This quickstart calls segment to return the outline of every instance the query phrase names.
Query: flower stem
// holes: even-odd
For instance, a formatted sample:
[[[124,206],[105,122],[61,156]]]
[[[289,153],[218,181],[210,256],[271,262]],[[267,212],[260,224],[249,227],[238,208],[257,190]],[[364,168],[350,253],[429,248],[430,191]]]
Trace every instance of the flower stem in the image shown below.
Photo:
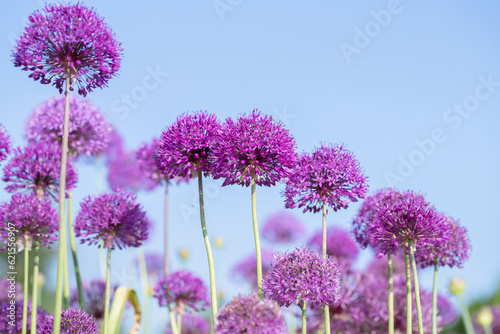
[[[182,323],[182,315],[180,312],[177,317],[178,332],[179,334],[182,333],[181,327]]]
[[[178,328],[176,324],[176,321],[175,316],[172,310],[172,308],[170,302],[167,302],[167,304],[169,312],[170,321],[172,332],[172,334],[180,334],[180,332],[178,332]]]
[[[493,332],[491,326],[492,325],[483,325],[482,327],[484,331],[485,334],[493,334]]]
[[[103,329],[103,334],[108,334],[109,326],[110,301],[110,273],[111,251],[111,247],[107,246],[107,258],[106,275],[105,298],[104,319],[103,325],[104,331]]]
[[[74,265],[78,294],[80,307],[83,309],[85,308],[82,283],[81,276],[78,259],[77,258],[75,237],[73,224],[72,211],[72,192],[71,189],[68,193],[68,216],[69,236],[70,246],[72,254]]]
[[[54,323],[53,328],[53,334],[58,334],[60,330],[60,325],[62,309],[62,299],[64,256],[66,252],[66,235],[65,212],[65,197],[66,173],[68,150],[68,137],[69,117],[70,99],[69,101],[70,83],[70,72],[68,68],[66,72],[65,107],[63,128],[62,149],[61,158],[59,190],[59,236],[58,257],[57,276],[55,298]]]
[[[327,256],[327,231],[326,224],[327,208],[326,203],[327,202],[323,201],[322,213],[322,256],[325,260]],[[331,332],[329,305],[325,305],[324,309],[325,327],[325,334],[330,334]]]
[[[462,295],[460,293],[459,297],[462,314],[462,318],[464,325],[466,334],[475,334],[475,332],[473,328],[471,317]]]
[[[263,299],[262,282],[262,268],[261,249],[260,242],[258,225],[257,221],[256,198],[256,191],[255,174],[253,171],[251,181],[251,191],[252,213],[252,218],[254,234],[256,255],[257,273],[257,278],[258,294],[261,299]]]
[[[409,248],[411,259],[413,275],[414,283],[415,298],[416,304],[417,314],[418,328],[419,334],[423,334],[423,323],[422,318],[421,305],[419,289],[417,270],[416,263],[414,255],[414,251],[413,242],[411,239],[409,242]]]
[[[306,311],[306,303],[304,300],[302,303],[302,334],[307,334],[307,328]]]
[[[200,207],[200,217],[203,235],[206,248],[207,255],[209,268],[210,286],[211,299],[212,319],[212,323],[215,325],[217,317],[217,299],[215,277],[215,273],[212,253],[209,239],[205,221],[204,204],[203,195],[202,172],[200,168],[198,171],[199,201]]]
[[[32,295],[32,299],[31,322],[31,334],[36,334],[37,322],[37,316],[38,294],[38,285],[39,263],[39,241],[35,241],[34,254],[34,267],[33,272]]]
[[[143,309],[141,313],[143,314],[143,334],[147,334],[148,326],[148,308],[149,294],[148,290],[149,288],[148,281],[148,277],[145,257],[144,252],[142,248],[137,248],[137,254],[139,269],[141,285],[141,289],[143,294]]]
[[[22,334],[26,334],[27,332],[27,317],[28,297],[28,293],[29,285],[28,287],[29,275],[29,254],[28,239],[27,241],[25,237],[24,259],[24,279],[23,296],[24,294],[23,303],[23,311],[22,330]]]
[[[410,265],[409,256],[408,252],[405,252],[405,261],[406,283],[406,290],[407,312],[407,325],[406,330],[407,334],[412,334],[412,303],[411,286],[411,282]]]
[[[167,277],[168,275],[168,189],[169,183],[168,185],[168,180],[165,176],[166,185],[165,189],[164,202],[164,276]]]
[[[69,289],[68,260],[68,256],[67,251],[64,255],[64,269],[63,276],[64,274],[63,285],[63,309],[65,309],[69,307]]]
[[[432,334],[437,334],[437,288],[438,268],[438,263],[437,258],[434,265],[433,290],[432,299]]]
[[[388,311],[389,315],[388,324],[388,334],[394,334],[394,302],[393,281],[393,269],[392,256],[389,252],[388,257]]]

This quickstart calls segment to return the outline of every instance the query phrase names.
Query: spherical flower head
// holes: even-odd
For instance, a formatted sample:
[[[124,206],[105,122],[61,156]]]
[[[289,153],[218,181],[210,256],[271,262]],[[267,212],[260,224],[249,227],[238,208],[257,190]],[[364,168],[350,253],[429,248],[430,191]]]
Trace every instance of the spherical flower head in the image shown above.
[[[160,279],[154,289],[154,297],[158,299],[160,306],[164,306],[168,303],[171,303],[175,305],[174,309],[176,313],[184,314],[186,308],[190,308],[195,311],[199,311],[210,305],[208,289],[201,279],[190,272],[185,270],[181,270],[170,274],[165,278]]]
[[[368,186],[366,182],[367,177],[363,173],[359,164],[355,156],[342,145],[329,145],[321,144],[320,148],[316,148],[311,154],[302,153],[299,157],[298,161],[286,183],[286,187],[284,192],[286,208],[304,207],[304,212],[310,211],[315,213],[321,211],[324,203],[336,211],[342,208],[347,208],[350,202],[356,202],[359,198],[363,198],[367,190]]]
[[[2,180],[8,183],[6,190],[11,193],[19,190],[28,189],[34,191],[39,196],[45,196],[49,195],[55,199],[58,197],[59,189],[59,185],[61,150],[56,144],[52,143],[41,142],[34,145],[30,145],[23,148],[18,147],[9,161],[4,168],[4,176]],[[67,163],[66,174],[66,190],[70,190],[74,188],[77,181],[77,175],[70,158]]]
[[[111,188],[117,188],[115,187],[126,189],[129,191],[135,192],[140,189],[151,190],[155,188],[158,185],[150,179],[145,177],[145,175],[140,171],[137,158],[136,157],[135,152],[122,152],[115,155],[110,159],[107,162],[108,171],[107,180]]]
[[[451,325],[457,321],[458,317],[458,316],[457,312],[452,304],[448,298],[443,295],[439,294],[438,293],[437,300],[437,308],[440,319],[439,319],[441,326],[447,326]]]
[[[268,217],[264,223],[262,230],[262,237],[268,241],[272,243],[288,243],[293,242],[302,237],[306,232],[305,228],[301,220],[298,219],[293,215],[287,212],[279,212]]]
[[[222,186],[236,184],[248,187],[254,175],[256,185],[265,186],[274,185],[289,174],[296,161],[295,140],[281,123],[275,121],[271,116],[264,115],[255,109],[249,114],[240,116],[237,121],[227,118],[214,146],[214,178],[226,178]]]
[[[87,196],[81,204],[81,209],[74,223],[75,231],[75,235],[82,238],[81,243],[97,244],[112,248],[139,247],[148,237],[148,221],[141,205],[136,202],[136,196],[132,194],[116,188],[114,192],[101,194],[94,197]]]
[[[60,334],[77,334],[81,333],[92,334],[99,334],[99,326],[93,316],[78,308],[70,308],[62,310],[61,319]],[[54,315],[47,315],[42,321],[38,327],[37,332],[39,334],[52,334],[53,331]]]
[[[157,164],[162,173],[169,177],[192,178],[197,176],[197,171],[200,170],[207,175],[211,172],[212,156],[212,150],[216,136],[220,130],[221,126],[215,115],[202,111],[189,114],[184,114],[178,117],[175,123],[163,131],[156,149],[156,154]]]
[[[0,304],[11,301],[13,296],[13,300],[18,301],[22,301],[23,297],[22,288],[20,284],[15,282],[15,280],[10,277],[0,277]]]
[[[5,129],[0,123],[0,162],[6,159],[8,154],[10,154],[10,138],[5,130]]]
[[[453,218],[444,216],[445,223],[448,230],[447,242],[429,242],[416,249],[415,256],[416,262],[423,268],[434,266],[437,261],[438,266],[447,266],[452,267],[457,266],[461,268],[464,261],[468,260],[471,248],[470,241],[467,234],[467,229],[463,227],[456,221]]]
[[[22,332],[23,308],[24,303],[22,299],[17,301],[13,304],[9,301],[2,302],[0,305],[0,333],[5,334],[17,334]],[[31,329],[31,314],[32,306],[31,301],[28,301],[27,308],[27,332],[29,333]],[[41,307],[37,307],[37,324],[43,321],[47,314]]]
[[[313,251],[307,248],[297,248],[292,252],[275,255],[275,258],[271,264],[271,268],[269,272],[262,281],[264,297],[274,300],[281,306],[289,306],[296,303],[300,308],[305,301],[307,306],[313,308],[317,306],[322,307],[335,304],[339,301],[340,293],[340,273],[338,267],[330,256],[323,258],[321,253]]]
[[[112,129],[110,124],[102,113],[92,104],[88,100],[75,96],[70,96],[69,130],[68,145],[70,155],[77,157],[81,155],[96,156],[105,150],[109,143]],[[29,143],[35,143],[41,141],[53,141],[62,146],[65,100],[65,96],[60,96],[48,100],[35,108],[27,123],[25,136]]]
[[[106,285],[104,280],[98,279],[93,279],[90,283],[86,282],[82,282],[83,294],[84,298],[85,312],[91,315],[97,319],[104,319],[105,299],[105,291]],[[79,303],[78,288],[72,289],[70,298],[69,302],[69,306],[75,308],[81,307]],[[115,289],[111,288],[111,301],[112,303],[113,293]]]
[[[255,251],[244,258],[242,261],[235,265],[232,271],[236,278],[241,279],[250,283],[255,290],[257,287],[257,265]],[[270,269],[274,256],[273,252],[270,250],[262,247],[261,251],[262,273],[263,277],[266,276]]]
[[[109,80],[116,74],[120,67],[122,49],[111,30],[100,16],[93,10],[78,3],[74,5],[68,4],[48,4],[44,7],[42,12],[36,11],[29,18],[29,23],[24,32],[18,40],[13,52],[14,66],[30,72],[29,77],[44,84],[52,84],[62,93],[66,78],[70,75],[71,83],[77,85],[79,94],[85,96],[97,87],[102,88],[107,86]]]
[[[355,261],[356,261],[359,250],[356,244],[347,231],[339,227],[330,226],[327,230],[327,248],[326,250],[327,254],[331,256],[337,264],[342,272],[345,272],[350,269]],[[309,241],[308,244],[313,250],[322,251],[322,231],[317,231]]]
[[[181,334],[209,334],[210,330],[210,326],[206,319],[200,316],[192,314],[186,314],[182,316],[182,321]],[[171,324],[169,324],[166,331],[166,334],[172,334]]]
[[[496,334],[500,334],[500,305],[494,305],[492,306],[484,306],[477,312],[473,314],[472,318],[473,322],[474,330],[476,334],[484,334],[486,333],[483,327],[483,324],[486,325],[490,322],[491,329],[491,333]]]
[[[6,202],[0,205],[0,238],[5,244],[0,251],[6,248],[13,233],[20,244],[31,250],[31,242],[39,242],[41,246],[49,248],[52,243],[57,240],[57,235],[55,232],[58,230],[59,218],[56,210],[52,208],[51,203],[48,199],[38,198],[33,194],[25,195],[17,193],[13,195],[10,202]]]
[[[215,334],[232,334],[237,333],[260,334],[286,334],[287,330],[285,320],[276,302],[266,299],[261,300],[255,293],[248,296],[241,295],[234,298],[220,310],[217,319],[217,323],[215,329]]]

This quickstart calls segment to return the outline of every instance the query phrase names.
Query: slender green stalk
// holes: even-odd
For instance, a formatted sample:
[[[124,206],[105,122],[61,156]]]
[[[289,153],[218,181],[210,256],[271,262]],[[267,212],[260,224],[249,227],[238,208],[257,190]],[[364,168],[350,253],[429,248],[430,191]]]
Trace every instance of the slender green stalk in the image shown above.
[[[28,291],[29,285],[28,287],[29,273],[29,250],[28,241],[26,237],[25,237],[24,260],[24,278],[23,297],[24,295],[23,302],[23,311],[22,330],[22,334],[26,334],[27,332],[27,317],[28,295]]]
[[[414,251],[413,242],[411,239],[409,242],[409,248],[411,260],[413,274],[414,284],[415,297],[417,313],[418,328],[419,334],[423,334],[423,325],[421,307],[420,295],[419,290],[418,277],[416,263],[414,255]]]
[[[80,306],[83,310],[85,308],[85,304],[84,300],[82,283],[81,276],[78,259],[77,258],[75,237],[73,224],[72,207],[72,192],[71,190],[67,192],[69,196],[68,199],[68,218],[69,236],[70,246],[72,254],[75,272],[79,301]]]
[[[306,303],[307,302],[303,301],[302,310],[302,334],[307,334],[307,328],[306,311]]]
[[[36,334],[37,322],[37,316],[38,294],[38,285],[39,263],[39,241],[35,241],[34,254],[34,267],[33,272],[32,295],[32,299],[31,322],[31,334]]]
[[[325,259],[327,256],[327,229],[326,224],[327,208],[326,203],[327,202],[323,201],[322,214],[322,257]],[[327,304],[324,308],[325,328],[325,334],[330,334],[331,332],[330,317],[329,307]]]
[[[407,328],[406,330],[407,334],[412,334],[412,303],[411,286],[411,282],[410,265],[409,256],[408,252],[405,252],[405,261],[406,283],[406,290],[407,312]]]
[[[203,195],[202,172],[200,168],[198,171],[199,201],[200,207],[200,217],[203,235],[206,248],[207,255],[209,268],[210,288],[211,301],[212,317],[212,323],[215,325],[217,317],[217,298],[215,277],[215,273],[212,253],[205,220],[204,205]]]
[[[181,327],[182,323],[182,314],[180,313],[178,313],[177,319],[178,333],[182,333]]]
[[[462,318],[464,325],[466,334],[475,334],[475,332],[473,328],[471,317],[469,311],[463,298],[462,294],[459,295],[460,304],[461,308]]]
[[[66,252],[64,255],[64,269],[63,273],[64,277],[63,284],[63,309],[65,309],[69,307],[69,276],[68,271],[69,273],[68,264],[68,255]]]
[[[257,279],[258,293],[260,298],[263,299],[262,282],[262,267],[261,250],[259,232],[257,220],[256,199],[256,191],[255,174],[253,171],[251,181],[251,191],[252,213],[252,218],[254,234],[256,255],[257,271]]]
[[[143,295],[143,308],[142,312],[143,318],[143,334],[147,334],[148,328],[148,310],[149,292],[148,277],[145,257],[143,249],[139,247],[140,248],[136,248],[137,252],[138,261],[139,269],[141,284],[141,288]]]
[[[394,302],[393,281],[393,268],[392,257],[390,253],[388,255],[388,311],[389,315],[388,324],[388,334],[394,334]]]
[[[164,201],[164,274],[166,278],[168,274],[168,189],[169,183],[167,178],[165,178],[166,183]]]
[[[491,326],[492,325],[483,325],[482,327],[484,331],[485,334],[493,334],[493,332]]]
[[[62,299],[64,256],[66,252],[66,234],[65,211],[65,197],[66,175],[68,148],[68,137],[69,117],[70,99],[69,101],[70,83],[70,72],[68,68],[66,71],[65,107],[63,129],[62,148],[60,174],[59,191],[59,235],[58,258],[57,276],[55,298],[55,306],[54,317],[53,334],[59,334],[62,309]]]
[[[438,260],[436,259],[434,266],[433,288],[432,301],[432,334],[437,334],[437,288],[438,268]]]
[[[110,284],[110,273],[111,251],[111,247],[107,246],[107,256],[106,277],[105,298],[104,319],[103,325],[104,331],[103,329],[103,334],[108,334],[109,328],[109,324],[110,302],[110,295],[111,291]]]
[[[178,332],[178,326],[177,328],[175,316],[172,310],[172,308],[170,302],[167,302],[167,306],[169,311],[170,322],[172,331],[172,334],[180,334],[179,330]]]

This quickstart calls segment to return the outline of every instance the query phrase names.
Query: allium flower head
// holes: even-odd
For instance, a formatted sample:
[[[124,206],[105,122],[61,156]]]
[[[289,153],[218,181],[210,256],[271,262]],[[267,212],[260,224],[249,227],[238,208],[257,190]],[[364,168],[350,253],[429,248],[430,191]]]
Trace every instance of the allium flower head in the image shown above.
[[[69,308],[62,311],[60,333],[63,334],[78,334],[82,333],[89,334],[99,334],[99,326],[93,316],[78,308]],[[37,332],[39,334],[52,334],[53,331],[54,315],[48,315],[43,319],[38,327]]]
[[[160,307],[168,304],[166,303],[174,303],[176,312],[183,314],[186,307],[190,308],[196,311],[203,310],[205,307],[210,305],[208,289],[201,279],[197,277],[188,271],[182,270],[169,274],[167,278],[163,278],[159,280],[154,289],[154,297],[158,299]]]
[[[21,285],[11,278],[13,277],[0,277],[0,304],[11,301],[13,295],[16,302],[17,301],[23,300],[23,294]]]
[[[105,299],[105,280],[95,279],[90,282],[91,283],[83,282],[82,283],[83,292],[85,308],[85,312],[91,315],[97,319],[104,319]],[[71,307],[80,308],[79,300],[78,291],[75,287],[71,292],[71,296],[69,302],[69,306]],[[111,287],[111,301],[112,303],[114,289]]]
[[[192,314],[186,314],[182,316],[182,321],[181,334],[209,334],[210,330],[210,326],[206,319],[200,316]],[[165,334],[172,334],[171,324],[169,324]]]
[[[339,301],[340,293],[340,273],[338,267],[330,256],[323,258],[321,253],[313,251],[307,248],[297,248],[292,252],[276,255],[269,272],[263,279],[263,291],[264,297],[274,300],[281,306],[289,306],[292,304],[296,304],[301,307],[303,302],[308,306],[312,308],[318,306],[322,307],[335,304]]]
[[[107,162],[108,171],[107,180],[111,188],[119,187],[134,192],[140,189],[151,190],[155,188],[157,184],[140,172],[138,161],[136,158],[135,152],[121,152],[113,155]]]
[[[234,298],[220,310],[217,319],[217,323],[215,329],[215,334],[233,334],[237,333],[258,334],[286,334],[287,330],[285,320],[276,302],[266,299],[261,300],[256,293],[248,296],[241,295]]]
[[[305,207],[303,211],[317,212],[321,211],[324,203],[331,207],[336,211],[342,208],[347,208],[350,201],[355,202],[360,198],[363,198],[367,190],[366,176],[362,172],[360,165],[355,156],[341,145],[327,145],[321,144],[320,148],[316,148],[311,154],[304,153],[300,155],[297,163],[291,174],[288,178],[286,187],[284,192],[286,208]]]
[[[77,3],[76,5],[64,4],[48,4],[44,7],[43,12],[36,11],[29,18],[29,24],[18,40],[13,53],[14,66],[30,72],[29,77],[44,84],[52,84],[62,93],[67,73],[71,76],[71,81],[77,85],[79,94],[85,96],[97,87],[106,87],[108,82],[120,68],[122,49],[111,30],[104,21],[95,11]]]
[[[136,195],[117,189],[114,192],[101,194],[93,198],[89,196],[85,198],[81,204],[81,209],[74,223],[75,231],[75,236],[83,238],[80,243],[98,244],[100,248],[102,243],[104,247],[118,248],[129,247],[139,247],[148,237],[148,221],[145,213],[140,204],[136,203]]]
[[[257,288],[257,265],[255,251],[247,256],[233,268],[232,272],[237,278],[241,278],[248,282],[252,284],[253,288]],[[271,264],[273,260],[274,256],[272,251],[265,248],[261,250],[262,272],[263,277],[266,276],[269,271]]]
[[[262,230],[262,237],[268,241],[274,243],[289,243],[295,241],[300,238],[304,235],[306,231],[304,226],[302,222],[297,218],[293,215],[287,212],[279,212],[268,217],[264,223]]]
[[[256,185],[269,186],[274,185],[289,174],[296,161],[295,140],[281,123],[275,122],[271,116],[263,115],[256,109],[250,114],[241,116],[235,121],[228,117],[223,125],[214,148],[214,178],[225,178],[224,185],[238,184],[244,186],[250,186],[252,177],[254,173]]]
[[[356,261],[359,250],[356,244],[347,231],[341,228],[330,226],[327,231],[327,247],[326,251],[328,255],[330,255],[338,265],[342,272],[344,272],[351,268],[354,262]],[[321,251],[322,247],[322,231],[317,231],[309,241],[308,244],[313,250]]]
[[[0,124],[0,162],[6,159],[7,158],[7,154],[10,154],[10,139],[4,127]]]
[[[211,172],[211,167],[212,151],[216,136],[220,130],[221,126],[215,115],[201,111],[190,114],[184,114],[178,117],[175,123],[163,131],[160,139],[156,148],[156,154],[157,164],[162,173],[170,177],[191,178],[196,177],[198,169],[207,174]]]
[[[26,246],[30,249],[30,241],[38,241],[42,247],[50,248],[50,244],[57,240],[57,234],[59,219],[56,210],[51,207],[51,203],[48,199],[38,198],[33,194],[26,195],[20,194],[14,194],[9,202],[2,203],[0,206],[0,238],[8,245],[9,233],[14,233],[18,241],[21,242],[25,239],[29,242]],[[0,251],[6,248],[6,244]]]
[[[22,299],[12,304],[8,300],[0,304],[0,333],[5,334],[17,334],[22,333],[23,307],[24,303]],[[31,329],[31,314],[32,306],[31,301],[28,301],[27,308],[27,332],[29,333]],[[37,325],[48,315],[41,307],[37,307]]]
[[[11,193],[19,190],[28,189],[32,190],[39,196],[44,196],[49,195],[54,198],[58,198],[59,186],[60,166],[61,150],[53,143],[42,143],[34,145],[30,145],[23,148],[17,148],[9,161],[4,168],[4,176],[2,180],[8,183],[6,190]],[[67,163],[66,178],[66,190],[71,190],[75,185],[77,181],[77,175],[70,158]]]
[[[69,132],[68,145],[70,154],[74,156],[84,155],[91,156],[96,156],[106,149],[107,145],[109,144],[112,128],[110,124],[102,113],[92,104],[88,101],[82,98],[70,95]],[[65,96],[60,96],[48,100],[35,108],[27,123],[26,130],[26,139],[31,143],[35,143],[41,141],[53,141],[62,145],[65,100]]]

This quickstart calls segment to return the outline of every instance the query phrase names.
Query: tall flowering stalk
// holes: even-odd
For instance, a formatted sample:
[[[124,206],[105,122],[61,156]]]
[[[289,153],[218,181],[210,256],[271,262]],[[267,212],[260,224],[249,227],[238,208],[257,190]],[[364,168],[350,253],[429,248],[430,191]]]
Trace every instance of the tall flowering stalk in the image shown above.
[[[322,212],[322,253],[325,259],[327,255],[327,229],[326,225],[327,205],[335,211],[348,207],[349,202],[356,202],[359,198],[363,198],[368,188],[365,177],[355,156],[341,145],[328,145],[322,144],[319,148],[314,149],[311,154],[303,153],[300,156],[296,165],[288,179],[284,193],[286,208],[304,207],[304,212]],[[330,334],[330,319],[329,304],[324,307],[326,334]]]
[[[37,11],[29,17],[29,23],[24,32],[18,40],[13,53],[14,65],[30,72],[29,77],[44,84],[53,84],[61,94],[64,90],[65,96],[64,121],[63,125],[59,204],[59,233],[60,233],[55,304],[54,333],[59,333],[62,306],[62,287],[64,260],[66,249],[66,234],[64,201],[68,147],[69,106],[70,108],[69,92],[77,85],[79,94],[84,96],[97,87],[105,87],[107,83],[116,73],[120,66],[122,48],[109,28],[95,11],[80,4],[73,5],[65,4],[47,4],[41,12]]]
[[[256,201],[256,186],[273,186],[283,178],[288,176],[296,161],[295,140],[281,123],[277,122],[270,116],[261,114],[256,108],[251,114],[241,116],[235,121],[228,117],[223,125],[214,148],[214,178],[225,178],[223,186],[235,184],[247,187],[251,186],[252,217],[257,264],[257,276],[258,294],[262,299],[262,266],[260,240],[257,218]]]

